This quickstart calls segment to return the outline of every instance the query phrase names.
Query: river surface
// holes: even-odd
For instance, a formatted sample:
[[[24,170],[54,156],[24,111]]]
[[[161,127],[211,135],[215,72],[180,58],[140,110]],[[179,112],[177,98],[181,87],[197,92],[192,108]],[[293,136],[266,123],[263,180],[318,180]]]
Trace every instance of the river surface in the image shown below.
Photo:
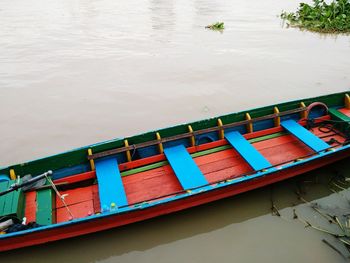
[[[1,0],[0,5],[0,153],[0,166],[18,163],[101,141],[223,114],[300,98],[326,94],[350,89],[350,36],[322,35],[285,27],[278,16],[282,10],[295,11],[299,1],[276,0],[254,1],[195,0],[191,1],[177,0],[134,0],[124,1],[102,0]],[[1,258],[1,262],[261,262],[344,262],[343,258],[321,242],[323,234],[313,230],[305,230],[300,222],[284,220],[270,214],[270,187],[172,215],[105,232],[38,247],[7,253]],[[288,218],[295,197],[288,182],[275,186],[280,195],[276,200],[285,200],[282,206]],[[335,199],[326,188],[311,187],[317,194],[311,199],[326,198]],[[226,29],[221,33],[208,30],[204,26],[218,21],[224,21]],[[334,173],[334,167],[328,167],[325,171]],[[346,167],[345,161],[338,166]]]

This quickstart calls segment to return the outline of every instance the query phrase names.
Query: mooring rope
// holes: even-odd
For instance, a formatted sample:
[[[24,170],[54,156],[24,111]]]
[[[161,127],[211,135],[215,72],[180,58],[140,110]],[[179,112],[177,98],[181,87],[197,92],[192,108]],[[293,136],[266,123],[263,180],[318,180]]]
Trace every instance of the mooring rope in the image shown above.
[[[56,186],[51,179],[51,178],[46,175],[45,176],[46,178],[51,185],[56,194],[61,200],[68,212],[72,219],[74,218],[74,217],[71,211],[66,203],[64,199],[65,197],[65,195],[61,195],[58,190]]]

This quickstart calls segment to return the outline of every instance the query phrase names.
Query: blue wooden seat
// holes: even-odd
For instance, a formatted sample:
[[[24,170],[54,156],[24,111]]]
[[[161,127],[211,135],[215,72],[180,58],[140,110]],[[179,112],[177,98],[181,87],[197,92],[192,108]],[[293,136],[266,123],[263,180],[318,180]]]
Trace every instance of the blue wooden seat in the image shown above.
[[[269,162],[269,161],[265,159],[265,157],[252,146],[238,131],[233,131],[231,132],[225,133],[225,137],[226,139],[235,149],[247,162],[255,171],[263,170],[272,166]]]
[[[101,206],[102,211],[107,210],[113,208],[113,203],[118,207],[124,206],[128,205],[128,203],[118,165],[116,158],[107,158],[95,161],[96,174],[98,183],[99,190],[99,194]]]
[[[179,181],[185,191],[186,190],[191,189],[206,185],[208,184],[208,182],[186,149],[182,144],[178,146],[170,147],[164,149],[164,153],[172,168]]]
[[[327,149],[331,146],[325,142],[315,135],[293,120],[287,120],[281,122],[281,126],[288,131],[302,142],[312,149],[316,152],[319,152]]]

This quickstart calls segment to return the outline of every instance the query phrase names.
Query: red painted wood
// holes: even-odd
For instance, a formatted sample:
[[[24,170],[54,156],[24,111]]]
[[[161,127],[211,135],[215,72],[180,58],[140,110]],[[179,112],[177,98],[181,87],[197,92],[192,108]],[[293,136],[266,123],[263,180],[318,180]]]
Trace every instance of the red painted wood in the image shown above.
[[[94,213],[99,213],[101,211],[100,204],[98,189],[98,185],[96,184],[92,186],[93,200]]]
[[[94,210],[93,199],[77,203],[74,204],[69,206],[69,208],[75,219],[82,218],[86,217],[93,214]],[[57,223],[69,221],[71,220],[71,217],[68,211],[65,207],[62,207],[56,210],[56,217]]]
[[[69,194],[65,197],[65,201],[72,213],[75,218],[80,218],[85,217],[91,214],[100,213],[100,204],[98,192],[98,185],[92,185],[90,186],[82,187],[65,191],[60,191],[61,195]],[[57,223],[68,221],[70,220],[70,216],[67,210],[61,200],[57,198],[56,200],[57,216]]]
[[[120,171],[128,170],[149,164],[166,160],[166,158],[164,154],[159,154],[154,156],[153,156],[125,163],[120,164],[119,167]],[[187,148],[190,154],[191,153],[192,153],[209,149],[225,145],[227,144],[226,140],[219,140],[217,141],[208,143],[192,147]]]
[[[173,193],[178,192],[182,190],[182,188],[174,173],[169,165],[161,167],[152,170],[124,177],[122,178],[127,198],[129,203],[135,203],[142,202],[149,199],[156,198]]]
[[[346,150],[323,158],[318,160],[314,160],[300,167],[296,166],[286,170],[282,170],[270,175],[214,191],[210,192],[203,192],[202,194],[191,196],[185,199],[175,201],[143,210],[138,210],[124,214],[115,215],[104,218],[89,221],[48,230],[35,232],[31,234],[18,236],[0,240],[0,251],[4,251],[22,247],[34,245],[62,239],[95,232],[124,225],[181,210],[234,195],[254,189],[295,176],[331,163],[349,156],[350,150]]]
[[[34,191],[30,192],[25,193],[25,217],[27,218],[27,222],[35,222],[36,220],[36,192]]]
[[[67,195],[64,199],[67,205],[71,205],[90,200],[93,200],[93,186],[88,186],[86,187],[82,187],[68,190],[64,191],[60,191],[61,196],[62,195]],[[60,208],[64,206],[63,202],[58,198],[56,198],[56,208]]]
[[[65,201],[72,213],[75,218],[82,218],[92,214],[99,213],[100,211],[100,204],[98,192],[98,185],[93,185],[59,192],[62,194],[69,194],[65,197]],[[70,220],[70,216],[67,210],[61,200],[56,199],[57,215],[57,223],[68,221]]]
[[[345,115],[350,117],[350,109],[344,108],[340,109],[337,110]]]
[[[198,157],[194,159],[196,163],[206,178],[210,183],[229,178],[230,176],[233,177],[253,171],[253,170],[244,160],[234,149],[229,149],[220,152],[204,156]]]
[[[95,171],[89,171],[84,173],[73,175],[67,177],[54,180],[54,183],[74,183],[87,180],[96,178],[96,174]]]
[[[66,195],[65,200],[66,203],[72,211],[74,211],[73,215],[78,214],[77,218],[86,217],[90,210],[91,214],[100,212],[100,205],[98,191],[98,185],[93,185],[64,191],[60,191],[60,195]],[[36,191],[26,192],[26,204],[25,215],[27,218],[27,222],[31,222],[35,221],[36,217]],[[70,220],[66,209],[62,201],[58,198],[56,198],[56,205],[57,213],[56,222],[58,223]],[[86,205],[78,205],[76,204],[86,203]]]

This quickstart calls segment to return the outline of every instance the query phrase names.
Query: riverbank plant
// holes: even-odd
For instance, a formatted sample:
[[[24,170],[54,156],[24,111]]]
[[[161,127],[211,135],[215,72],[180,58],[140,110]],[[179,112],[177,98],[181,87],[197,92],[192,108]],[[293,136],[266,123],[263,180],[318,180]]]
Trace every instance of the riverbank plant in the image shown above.
[[[312,31],[328,33],[350,33],[350,0],[334,0],[328,4],[323,0],[313,0],[313,3],[310,5],[306,3],[300,3],[298,10],[294,13],[282,12],[281,18],[287,21],[290,26],[294,27],[298,27],[302,29],[306,29]]]

